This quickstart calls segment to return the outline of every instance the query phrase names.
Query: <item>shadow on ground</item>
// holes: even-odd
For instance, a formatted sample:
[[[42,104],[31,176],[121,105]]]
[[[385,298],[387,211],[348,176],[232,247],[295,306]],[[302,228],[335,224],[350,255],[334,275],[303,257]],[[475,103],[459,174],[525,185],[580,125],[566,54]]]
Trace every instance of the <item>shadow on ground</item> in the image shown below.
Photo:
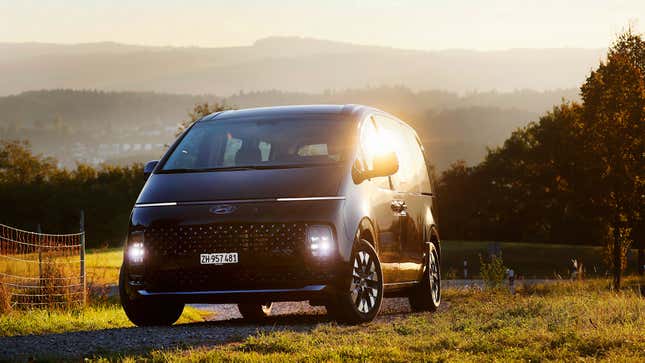
[[[277,315],[268,317],[260,323],[252,323],[242,320],[234,305],[225,305],[197,306],[214,312],[216,320],[198,323],[180,324],[169,327],[119,328],[54,334],[6,337],[0,338],[0,360],[18,360],[23,361],[31,359],[74,360],[85,357],[126,353],[143,353],[157,349],[206,347],[239,341],[261,332],[284,331],[306,332],[315,328],[318,324],[330,322],[323,308],[310,306],[305,302],[300,303],[277,303],[273,310]],[[396,319],[410,311],[406,299],[385,299],[378,320]]]

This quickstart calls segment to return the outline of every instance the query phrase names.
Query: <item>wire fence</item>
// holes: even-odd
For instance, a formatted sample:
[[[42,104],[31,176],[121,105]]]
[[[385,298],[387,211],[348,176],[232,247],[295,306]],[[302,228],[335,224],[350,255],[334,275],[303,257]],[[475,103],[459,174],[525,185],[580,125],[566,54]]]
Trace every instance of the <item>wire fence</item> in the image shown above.
[[[5,303],[15,308],[37,308],[81,306],[85,304],[86,297],[85,254],[85,234],[82,228],[83,224],[81,216],[81,232],[72,234],[50,234],[26,231],[2,224],[0,224],[0,292],[4,297]]]

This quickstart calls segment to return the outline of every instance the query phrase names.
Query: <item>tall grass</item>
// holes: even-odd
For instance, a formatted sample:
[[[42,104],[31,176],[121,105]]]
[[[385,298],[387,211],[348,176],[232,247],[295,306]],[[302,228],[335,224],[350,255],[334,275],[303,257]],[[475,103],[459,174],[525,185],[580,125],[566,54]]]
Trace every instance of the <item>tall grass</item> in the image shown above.
[[[501,289],[444,290],[444,303],[438,313],[420,313],[392,317],[360,326],[340,326],[333,323],[317,324],[310,332],[282,331],[253,335],[237,343],[217,347],[154,351],[142,357],[154,362],[242,361],[249,362],[284,361],[466,361],[592,361],[597,360],[643,362],[645,357],[645,299],[635,290],[627,289],[618,293],[607,290],[608,280],[597,280],[585,282],[567,281],[518,289],[515,296]],[[141,356],[123,357],[127,361],[139,361]]]
[[[4,277],[0,276],[0,315],[2,314],[6,314],[11,311],[11,296],[7,286],[3,283],[3,278]]]

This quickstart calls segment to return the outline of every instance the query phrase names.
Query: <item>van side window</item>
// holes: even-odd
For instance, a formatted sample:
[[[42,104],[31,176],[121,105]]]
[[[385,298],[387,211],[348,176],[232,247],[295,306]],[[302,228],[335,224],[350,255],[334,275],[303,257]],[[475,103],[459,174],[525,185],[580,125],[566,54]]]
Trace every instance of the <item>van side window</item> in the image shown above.
[[[429,175],[428,170],[427,158],[423,151],[422,145],[419,140],[417,136],[413,134],[415,141],[415,152],[418,153],[417,159],[419,164],[417,167],[419,173],[420,191],[422,193],[432,193],[432,186]]]
[[[391,141],[399,162],[399,169],[397,173],[391,177],[394,189],[400,192],[420,193],[425,192],[430,192],[430,184],[425,159],[422,152],[416,135],[412,129],[403,123],[393,119],[383,116],[377,116],[376,120],[378,125],[382,128],[387,135],[387,138]]]
[[[369,144],[373,145],[374,141],[379,139],[378,134],[379,133],[372,118],[370,117],[363,122],[360,134],[360,144],[359,157],[361,166],[366,170],[372,169],[374,156],[370,151]],[[389,177],[376,177],[370,179],[377,187],[385,189],[391,189]]]

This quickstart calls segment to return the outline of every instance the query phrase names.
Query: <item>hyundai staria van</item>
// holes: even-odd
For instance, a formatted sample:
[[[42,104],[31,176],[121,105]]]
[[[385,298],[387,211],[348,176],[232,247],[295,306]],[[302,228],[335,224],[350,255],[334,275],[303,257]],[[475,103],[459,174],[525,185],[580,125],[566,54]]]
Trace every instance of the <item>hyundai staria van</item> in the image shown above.
[[[396,117],[374,108],[356,105],[317,105],[262,108],[214,113],[199,120],[183,133],[160,160],[147,163],[144,171],[148,178],[132,211],[120,279],[120,298],[127,317],[137,325],[170,325],[178,319],[186,303],[235,303],[244,319],[258,320],[270,314],[272,303],[282,301],[307,301],[314,306],[325,306],[332,319],[347,323],[369,322],[378,314],[383,297],[391,296],[408,297],[413,310],[435,311],[440,303],[440,242],[436,223],[435,204],[423,148],[414,130]]]

